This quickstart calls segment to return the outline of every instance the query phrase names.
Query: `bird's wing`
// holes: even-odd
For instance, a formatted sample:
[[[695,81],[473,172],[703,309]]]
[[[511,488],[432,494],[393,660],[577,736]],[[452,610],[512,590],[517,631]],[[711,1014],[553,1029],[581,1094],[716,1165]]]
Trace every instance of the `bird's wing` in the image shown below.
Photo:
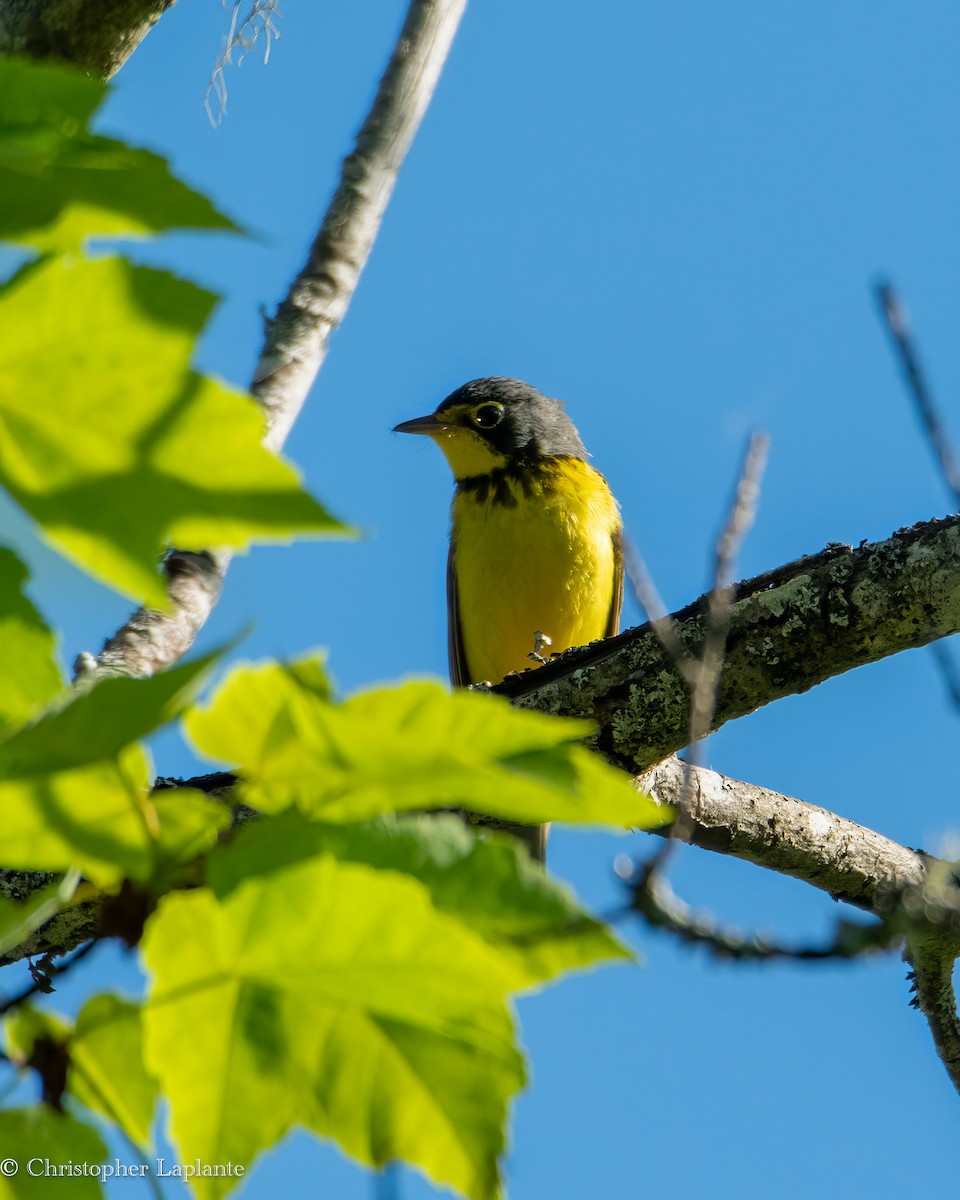
[[[472,681],[469,674],[462,639],[457,581],[454,564],[454,544],[451,537],[447,568],[448,653],[450,678],[453,686],[468,686]]]
[[[604,637],[610,637],[618,633],[623,594],[624,580],[624,560],[622,528],[618,528],[612,535],[614,554],[614,572],[613,589],[610,608]]]

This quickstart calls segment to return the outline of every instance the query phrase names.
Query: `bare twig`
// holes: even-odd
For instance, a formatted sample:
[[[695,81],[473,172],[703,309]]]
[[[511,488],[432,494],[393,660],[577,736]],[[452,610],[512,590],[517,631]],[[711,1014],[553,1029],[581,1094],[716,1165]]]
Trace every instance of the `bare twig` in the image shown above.
[[[716,546],[713,586],[709,594],[706,632],[693,686],[690,722],[690,751],[697,766],[699,745],[710,732],[730,622],[730,611],[734,596],[733,572],[742,541],[754,522],[761,480],[766,460],[769,442],[765,435],[753,434],[748,443],[732,505]]]
[[[889,950],[902,941],[902,933],[885,923],[867,925],[845,921],[837,922],[835,937],[828,944],[816,946],[792,946],[774,941],[756,932],[748,934],[722,925],[711,916],[699,915],[674,893],[666,877],[651,872],[652,862],[638,867],[630,861],[630,872],[621,872],[631,892],[631,900],[626,911],[633,915],[640,915],[650,927],[665,931],[687,944],[706,948],[714,957],[742,962],[762,962],[782,960],[809,961],[832,961],[857,957],[876,952]]]
[[[658,636],[665,650],[685,680],[692,686],[695,676],[697,660],[686,650],[679,639],[671,617],[668,613],[654,581],[635,543],[628,537],[624,535],[623,548],[625,573],[634,595],[648,619],[650,626]]]
[[[52,980],[59,978],[72,968],[90,953],[97,944],[97,940],[91,940],[82,946],[68,959],[59,965],[53,964],[53,971],[50,975],[40,972],[35,973],[31,984],[19,993],[0,1003],[0,1017],[24,1003],[38,993],[46,993],[54,990],[51,985]]]
[[[341,179],[306,262],[269,325],[251,389],[266,411],[268,428],[264,443],[274,450],[281,448],[325,357],[330,336],[345,315],[372,247],[400,168],[433,93],[467,0],[411,0],[398,41],[352,152],[343,163]],[[80,673],[152,673],[171,666],[188,650],[218,598],[230,556],[176,551],[168,561],[167,572],[173,604],[170,612],[139,611],[95,656],[84,655],[79,663]],[[171,577],[169,563],[189,560],[190,572]]]
[[[750,438],[740,471],[732,503],[715,547],[713,585],[707,600],[707,619],[701,654],[689,664],[682,656],[673,659],[689,684],[691,693],[687,760],[684,786],[685,800],[689,800],[689,772],[692,767],[701,765],[704,741],[710,732],[730,621],[730,611],[734,596],[733,571],[742,540],[754,522],[760,486],[769,444],[766,436],[755,434]],[[679,842],[685,840],[686,804],[681,807],[670,838],[661,845],[640,873],[641,887],[653,891],[660,872],[664,871]],[[672,641],[679,649],[676,653],[683,655],[670,618],[658,620],[660,635],[667,649]]]
[[[888,332],[903,373],[906,385],[919,417],[929,444],[937,460],[943,480],[952,494],[955,505],[960,509],[960,468],[925,374],[922,368],[905,309],[891,284],[886,281],[876,285],[876,297]]]
[[[954,656],[950,652],[949,647],[942,642],[935,642],[929,647],[935,660],[948,697],[952,705],[960,711],[960,676]]]
[[[927,440],[938,464],[943,482],[951,494],[955,505],[960,509],[960,467],[922,366],[905,309],[891,284],[884,282],[876,285],[876,296],[885,325],[902,370],[907,389],[919,417]],[[937,666],[954,707],[960,710],[960,692],[957,669],[948,647],[938,645],[933,648]]]
[[[927,1018],[938,1054],[956,1088],[960,1093],[960,1023],[953,983],[953,971],[960,952],[955,939],[947,939],[938,932],[908,937],[906,956],[913,966],[917,1005]],[[891,284],[885,282],[877,285],[876,294],[883,318],[925,435],[938,464],[943,481],[950,492],[955,506],[960,508],[960,466],[919,357],[905,309]],[[937,642],[933,648],[938,669],[954,708],[960,709],[960,681],[954,659],[947,646]]]

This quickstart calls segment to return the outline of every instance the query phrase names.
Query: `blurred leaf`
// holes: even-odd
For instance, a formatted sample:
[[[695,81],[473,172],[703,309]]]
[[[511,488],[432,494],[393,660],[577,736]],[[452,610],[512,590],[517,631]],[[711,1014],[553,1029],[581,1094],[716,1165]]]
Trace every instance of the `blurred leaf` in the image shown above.
[[[3,1018],[6,1052],[17,1065],[26,1065],[33,1055],[36,1041],[41,1038],[61,1044],[69,1042],[73,1029],[73,1023],[70,1019],[25,1003],[18,1006]]]
[[[611,931],[584,911],[569,888],[546,874],[512,838],[482,839],[470,832],[458,818],[441,816],[392,818],[361,826],[312,822],[292,811],[250,823],[211,859],[207,882],[222,899],[249,878],[272,874],[318,854],[329,853],[342,862],[365,863],[380,869],[413,875],[428,888],[435,908],[463,921],[475,933],[511,960],[519,972],[516,987],[546,982],[567,970],[587,968],[609,960],[631,960],[632,956]]]
[[[151,794],[151,801],[159,819],[159,830],[157,838],[157,852],[161,859],[172,866],[189,862],[208,851],[217,843],[219,835],[231,823],[231,810],[229,805],[212,798],[200,791],[184,787],[173,789],[156,791]]]
[[[234,229],[232,222],[218,212],[208,200],[172,176],[164,158],[88,132],[88,122],[109,91],[106,86],[66,66],[6,58],[0,62],[0,238],[45,248],[75,249],[90,236],[143,235],[174,228]]]
[[[133,745],[121,752],[116,758],[50,774],[0,780],[0,808],[4,833],[0,856],[2,866],[55,871],[78,867],[94,884],[105,885],[128,874],[137,879],[149,878],[155,863],[154,842],[158,825],[148,797],[148,762],[140,746]]]
[[[116,758],[48,775],[0,781],[0,810],[4,825],[0,866],[55,871],[78,867],[92,884],[105,887],[125,876],[161,887],[169,886],[175,868],[211,848],[230,819],[229,808],[187,789],[151,794],[149,762],[141,746],[134,744],[119,752]]]
[[[189,701],[220,652],[215,652],[150,678],[109,677],[67,694],[65,701],[0,744],[0,812],[4,833],[0,856],[3,866],[51,870],[80,867],[93,883],[104,885],[126,874],[141,881],[150,878],[158,867],[182,860],[193,849],[209,848],[228,817],[221,807],[187,792],[177,805],[162,793],[150,797],[148,760],[136,741],[177,715]]]
[[[158,1096],[157,1084],[146,1074],[143,1059],[143,1033],[140,1005],[113,995],[101,994],[90,998],[79,1013],[70,1043],[70,1063],[66,1088],[78,1101],[120,1127],[132,1143],[142,1149],[150,1147],[150,1129]]]
[[[295,534],[344,534],[345,528],[302,490],[295,470],[262,446],[264,415],[251,398],[188,369],[194,342],[211,311],[213,296],[164,272],[134,267],[119,258],[94,260],[46,260],[23,269],[0,292],[0,482],[41,526],[47,538],[83,568],[130,597],[162,608],[168,601],[156,563],[163,546],[244,548],[259,540],[287,540]]]
[[[27,1159],[48,1159],[53,1163],[97,1164],[107,1160],[107,1147],[95,1129],[65,1114],[58,1114],[45,1104],[32,1107],[0,1111],[0,1153],[17,1161],[20,1169],[17,1174],[8,1177],[0,1174],[0,1200],[49,1200],[50,1195],[61,1192],[72,1200],[87,1200],[103,1196],[101,1185],[96,1179],[79,1174],[64,1181],[30,1175],[26,1169]]]
[[[101,678],[91,686],[78,688],[66,694],[63,703],[47,712],[0,743],[0,779],[21,778],[75,768],[113,757],[118,751],[178,716],[190,702],[202,684],[206,673],[223,653],[219,649],[146,679],[121,676]]]
[[[63,878],[54,881],[32,894],[28,899],[19,901],[4,897],[0,899],[0,957],[25,940],[43,924],[69,903],[80,881],[80,874],[76,871],[69,871]]]
[[[152,978],[145,1019],[147,1065],[170,1102],[172,1135],[184,1160],[249,1163],[297,1122],[338,1141],[349,1154],[372,1166],[400,1157],[468,1196],[484,1200],[498,1195],[498,1157],[502,1153],[507,1102],[524,1081],[506,996],[518,972],[459,921],[433,908],[426,887],[411,878],[322,857],[240,884],[221,902],[207,889],[168,895],[148,923],[142,949]],[[230,1184],[224,1179],[195,1180],[201,1197],[219,1197]]]
[[[64,687],[64,682],[55,658],[55,639],[32,604],[23,593],[22,587],[28,577],[27,568],[11,550],[0,546],[0,736],[19,724]]]
[[[187,731],[200,751],[243,770],[243,798],[262,811],[278,811],[295,804],[311,815],[339,821],[359,821],[383,812],[458,806],[497,817],[532,823],[548,820],[641,827],[662,824],[671,814],[634,789],[630,779],[578,744],[593,729],[589,723],[515,709],[499,697],[464,691],[449,692],[436,683],[413,683],[362,693],[335,705],[281,663],[235,668],[206,708],[191,710],[184,719]]]

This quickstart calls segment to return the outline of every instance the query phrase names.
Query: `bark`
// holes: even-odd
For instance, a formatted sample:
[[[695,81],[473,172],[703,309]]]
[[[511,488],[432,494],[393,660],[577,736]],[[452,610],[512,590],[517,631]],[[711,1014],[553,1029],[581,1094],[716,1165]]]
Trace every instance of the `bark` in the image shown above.
[[[638,786],[684,813],[682,840],[708,850],[736,857],[798,879],[866,911],[882,916],[906,893],[925,886],[928,872],[928,856],[813,804],[752,784],[731,779],[704,768],[691,767],[692,785],[687,800],[682,793],[683,765],[675,756],[637,777]]]
[[[922,523],[879,542],[853,548],[837,545],[737,585],[729,616],[729,631],[712,724],[713,730],[783,696],[803,693],[828,678],[896,653],[924,645],[960,630],[960,516]],[[649,623],[583,649],[569,651],[548,665],[509,679],[494,689],[520,706],[563,715],[591,717],[599,726],[595,746],[613,762],[631,772],[647,768],[681,749],[689,739],[689,686]],[[703,643],[708,608],[706,596],[670,617],[679,643],[690,655],[698,656]]]
[[[229,558],[226,554],[196,554],[176,550],[167,557],[164,566],[171,609],[165,613],[143,608],[137,610],[124,626],[106,642],[97,657],[81,652],[74,665],[74,679],[90,675],[124,674],[144,677],[149,676],[176,662],[188,651],[219,598]]]
[[[916,1005],[926,1016],[937,1052],[956,1090],[960,1093],[960,1024],[957,1013],[957,1004],[953,981],[954,968],[959,954],[955,938],[945,938],[938,930],[909,939],[905,956],[912,966]]]
[[[0,55],[17,55],[38,59],[51,59],[71,64],[99,77],[108,78],[119,69],[157,22],[177,0],[0,0]]]

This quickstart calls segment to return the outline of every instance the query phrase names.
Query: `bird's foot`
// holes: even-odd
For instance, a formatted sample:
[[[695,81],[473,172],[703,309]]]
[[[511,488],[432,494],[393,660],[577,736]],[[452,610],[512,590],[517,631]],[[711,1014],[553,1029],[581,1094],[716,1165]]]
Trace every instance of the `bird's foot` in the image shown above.
[[[543,632],[538,630],[534,635],[534,650],[528,654],[528,658],[541,664],[544,664],[549,661],[549,656],[544,654],[543,651],[552,645],[552,639]]]

